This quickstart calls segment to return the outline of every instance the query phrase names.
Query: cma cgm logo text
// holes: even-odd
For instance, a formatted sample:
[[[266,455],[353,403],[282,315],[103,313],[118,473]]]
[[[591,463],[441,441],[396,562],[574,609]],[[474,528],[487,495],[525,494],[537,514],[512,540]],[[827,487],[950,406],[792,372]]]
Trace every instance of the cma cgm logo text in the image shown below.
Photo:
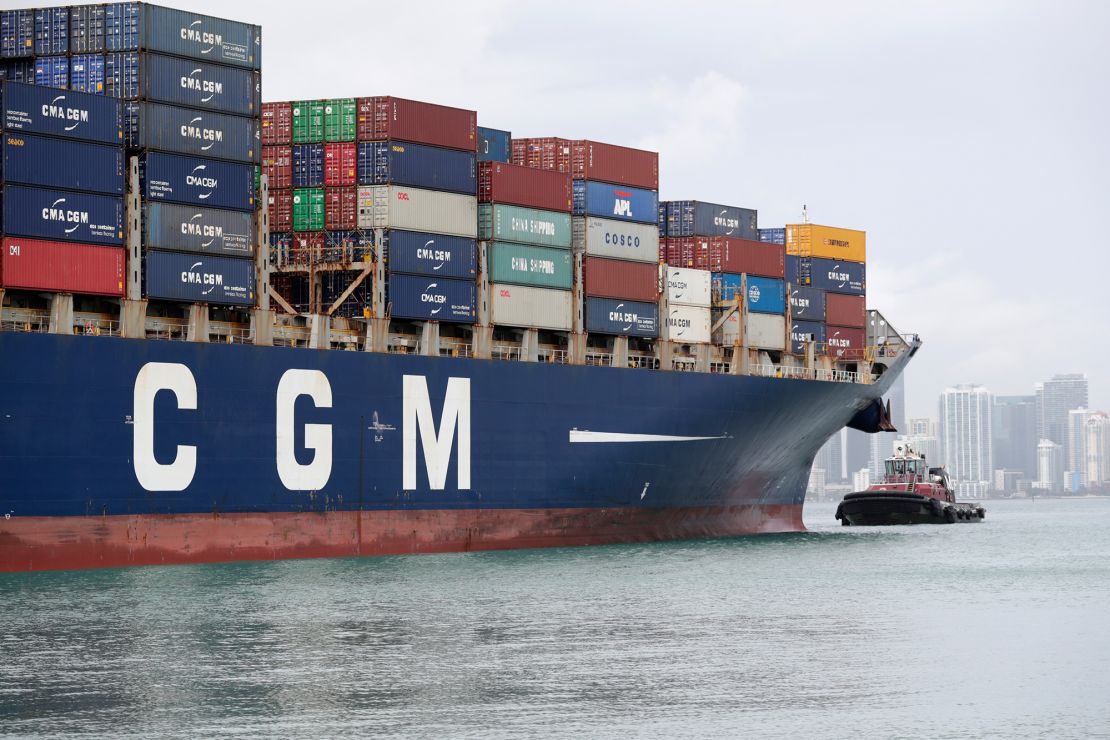
[[[71,122],[64,130],[71,131],[81,124],[89,121],[89,110],[69,107],[64,104],[66,96],[62,95],[55,97],[50,103],[41,105],[41,113],[43,117]]]
[[[417,446],[421,447],[430,490],[445,490],[453,449],[456,453],[457,490],[471,489],[471,405],[470,378],[448,378],[439,425],[435,424],[426,376],[404,375],[402,381],[402,489],[418,490]],[[308,398],[316,409],[332,409],[334,396],[327,376],[319,370],[289,369],[279,378],[275,394],[274,461],[282,486],[293,491],[320,490],[327,485],[333,470],[333,425],[329,423],[305,423],[298,426],[296,410],[299,399]],[[163,392],[173,396],[178,410],[199,412],[196,424],[200,425],[197,382],[191,370],[185,364],[152,362],[141,367],[135,379],[133,393],[133,468],[139,484],[149,492],[185,491],[196,477],[198,447],[178,442],[172,462],[160,462],[155,455],[155,400]],[[304,448],[312,453],[312,462],[302,463],[296,456],[296,438],[302,434]]]
[[[203,221],[204,213],[197,213],[189,219],[181,223],[180,231],[183,236],[190,237],[197,237],[208,240],[203,243],[203,246],[207,247],[215,240],[223,236],[223,226],[206,224]]]
[[[730,231],[729,232],[739,227],[739,220],[740,219],[726,216],[728,210],[722,210],[719,214],[714,217],[714,226],[726,228]]]
[[[791,293],[791,303],[793,307],[802,310],[810,308],[810,299],[799,295],[797,291]]]
[[[201,125],[203,121],[202,117],[195,117],[188,123],[180,126],[180,135],[184,138],[197,141],[208,142],[200,149],[206,151],[216,144],[222,142],[224,137],[223,130],[217,129],[207,128]]]
[[[186,176],[186,184],[192,186],[202,188],[206,188],[208,192],[198,195],[199,199],[205,199],[209,198],[213,190],[218,187],[218,179],[206,175],[207,165],[199,165],[193,169],[191,173]]]
[[[55,200],[49,207],[44,207],[41,212],[42,218],[47,221],[60,222],[73,225],[65,229],[65,233],[71,233],[80,227],[81,225],[89,223],[89,214],[87,211],[71,210],[64,207],[66,201],[65,197]]]
[[[197,268],[203,268],[203,262],[199,261],[192,264],[188,270],[181,271],[180,276],[180,281],[182,284],[206,286],[207,289],[203,291],[202,295],[207,295],[224,283],[224,276],[219,273],[211,273],[205,272]]]
[[[614,191],[615,198],[614,203],[613,215],[629,217],[632,217],[631,192],[623,191]]]
[[[223,91],[223,82],[202,79],[201,75],[203,71],[201,68],[193,69],[188,75],[180,77],[180,87],[186,91],[199,93],[202,97],[200,98],[201,102],[208,102],[218,95],[222,95]]]
[[[185,41],[193,43],[199,46],[206,46],[201,51],[202,54],[210,53],[214,48],[222,45],[222,35],[203,30],[202,26],[203,21],[199,19],[180,29],[180,38]]]
[[[438,283],[430,283],[422,292],[420,298],[422,303],[428,303],[438,306],[430,312],[432,316],[438,314],[446,303],[446,296],[438,292],[434,292],[438,287]]]

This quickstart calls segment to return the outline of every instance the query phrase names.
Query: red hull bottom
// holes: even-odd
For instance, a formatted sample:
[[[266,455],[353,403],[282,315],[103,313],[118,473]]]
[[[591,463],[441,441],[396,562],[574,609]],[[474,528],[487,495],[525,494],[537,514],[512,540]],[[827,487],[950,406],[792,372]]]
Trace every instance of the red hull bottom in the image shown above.
[[[28,571],[215,562],[432,553],[626,543],[803,531],[802,505],[754,505],[663,509],[530,509],[404,510],[355,512],[155,515],[85,517],[26,517],[0,520],[0,571]]]

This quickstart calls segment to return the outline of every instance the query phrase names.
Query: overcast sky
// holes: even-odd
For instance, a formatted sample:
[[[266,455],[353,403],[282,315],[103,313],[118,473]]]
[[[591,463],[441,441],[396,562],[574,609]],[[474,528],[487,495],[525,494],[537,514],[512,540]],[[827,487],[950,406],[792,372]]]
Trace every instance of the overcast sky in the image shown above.
[[[797,221],[805,203],[812,221],[867,230],[869,302],[902,331],[921,333],[926,345],[907,373],[908,412],[935,416],[938,393],[947,385],[977,381],[999,394],[1032,393],[1034,383],[1058,372],[1087,372],[1093,405],[1110,411],[1110,222],[1105,217],[1110,198],[1110,2],[745,2],[731,3],[565,2],[538,4],[496,1],[396,3],[196,0],[166,4],[262,24],[264,100],[391,94],[477,109],[479,123],[526,136],[584,137],[660,151],[661,197],[700,199],[757,208],[761,227]]]

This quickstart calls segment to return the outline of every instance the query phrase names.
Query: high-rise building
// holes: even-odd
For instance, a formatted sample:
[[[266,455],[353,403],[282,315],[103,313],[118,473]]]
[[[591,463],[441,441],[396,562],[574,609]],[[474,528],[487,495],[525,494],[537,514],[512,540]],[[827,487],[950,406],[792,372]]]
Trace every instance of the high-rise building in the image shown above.
[[[992,452],[992,398],[988,389],[978,385],[962,385],[945,389],[940,398],[940,425],[941,441],[947,469],[958,494],[966,498],[984,498],[992,486],[993,467]]]
[[[844,482],[847,478],[844,465],[844,443],[848,430],[843,429],[830,438],[817,454],[814,466],[825,469],[828,482],[837,483]]]
[[[1067,440],[1067,430],[1068,412],[1072,409],[1088,407],[1088,380],[1084,374],[1057,374],[1050,380],[1036,385],[1037,440],[1049,439],[1062,447],[1065,463],[1068,459]]]
[[[1034,488],[1052,492],[1061,490],[1063,483],[1062,454],[1062,447],[1051,440],[1043,439],[1038,442],[1038,475],[1037,480],[1034,484]]]
[[[928,417],[918,417],[909,419],[908,421],[906,434],[921,437],[938,437],[938,423],[936,419]]]
[[[863,491],[870,487],[871,483],[870,469],[864,468],[852,474],[853,491]]]
[[[1019,472],[1031,480],[1037,478],[1037,396],[995,396],[994,401],[992,424],[994,465],[996,469]]]
[[[1067,443],[1065,449],[1065,473],[1069,481],[1075,481],[1074,485],[1068,487],[1073,489],[1086,485],[1087,460],[1088,422],[1094,413],[1085,408],[1076,408],[1068,411],[1067,424]]]
[[[1102,412],[1098,412],[1091,415],[1087,424],[1086,449],[1087,454],[1085,475],[1088,488],[1100,488],[1110,486],[1110,416]]]

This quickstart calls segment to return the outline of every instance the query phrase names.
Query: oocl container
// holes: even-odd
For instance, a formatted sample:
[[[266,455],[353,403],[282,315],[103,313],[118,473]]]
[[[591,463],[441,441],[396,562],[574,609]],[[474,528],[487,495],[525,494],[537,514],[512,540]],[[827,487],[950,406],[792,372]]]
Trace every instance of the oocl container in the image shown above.
[[[495,325],[563,331],[571,330],[572,325],[572,294],[565,290],[495,283],[490,285],[490,299],[491,321]]]
[[[138,108],[138,125],[132,145],[141,149],[152,149],[242,162],[261,163],[261,150],[258,120],[220,113],[206,112],[153,103],[139,103]]]
[[[261,140],[264,145],[284,145],[292,143],[292,104],[287,102],[278,102],[276,103],[264,103],[261,107]]]
[[[325,183],[325,149],[323,144],[298,144],[292,146],[292,175],[293,187],[323,187]]]
[[[573,276],[571,253],[567,250],[499,242],[494,242],[488,246],[489,280],[499,283],[512,283],[531,286],[570,290]]]
[[[116,296],[123,296],[126,273],[126,250],[122,248],[12,237],[4,237],[0,243],[0,286],[8,288]]]
[[[826,317],[826,293],[819,289],[804,287],[791,287],[789,299],[793,319],[798,320],[825,322]]]
[[[708,308],[711,304],[711,274],[707,271],[690,269],[671,266],[666,266],[664,276],[669,304],[678,305],[685,305]]]
[[[253,216],[245,212],[195,207],[166,203],[149,203],[144,206],[143,230],[143,243],[147,248],[216,254],[228,256],[249,257],[253,255]]]
[[[589,181],[574,180],[573,185],[573,214],[578,215],[587,215],[619,220],[647,223],[655,223],[657,216],[657,197],[655,192],[648,190],[621,185]]]
[[[568,249],[571,243],[571,216],[567,213],[540,210],[515,206],[482,204],[478,208],[478,237],[483,240],[492,241],[505,241]]]
[[[391,272],[455,278],[473,279],[476,273],[476,240],[472,238],[399,230],[384,231],[384,251]]]
[[[0,89],[0,100],[3,110],[2,126],[5,131],[57,136],[118,145],[123,143],[123,121],[121,104],[118,100],[88,93],[67,92],[36,86],[6,81]]]
[[[145,253],[143,274],[144,294],[149,298],[223,305],[253,305],[256,299],[254,261],[218,256],[149,250]]]
[[[153,201],[168,201],[191,205],[251,211],[255,208],[253,167],[248,164],[227,162],[197,157],[154,152],[147,152],[140,157],[140,171],[144,198]]]
[[[584,258],[583,273],[586,295],[591,296],[638,301],[657,301],[659,294],[659,269],[657,265],[592,257]]]
[[[861,328],[827,325],[826,331],[827,355],[845,360],[858,359],[863,359],[866,342],[866,331]]]
[[[392,317],[463,323],[472,323],[475,317],[476,291],[474,281],[400,274],[392,274],[389,279],[389,296],[390,312]]]
[[[812,224],[795,224],[785,226],[785,244],[787,253],[792,255],[837,260],[844,260],[861,263],[866,261],[866,233],[862,231]]]
[[[109,194],[124,194],[124,159],[122,147],[67,139],[7,133],[2,136],[3,150],[0,160],[0,181],[52,188],[72,189]]]
[[[359,184],[366,185],[396,184],[474,195],[477,191],[476,161],[474,153],[401,141],[362,142],[358,146],[358,168]]]
[[[476,148],[476,113],[472,111],[388,96],[358,98],[358,140],[363,141],[392,140],[413,142],[474,152]]]
[[[230,113],[243,116],[259,116],[261,104],[255,85],[254,72],[248,69],[192,59],[184,59],[158,54],[142,54],[137,56],[137,98],[191,108]]]
[[[586,326],[588,332],[609,335],[621,335],[653,338],[659,336],[659,325],[658,304],[654,302],[642,302],[596,297],[590,297],[585,300]]]
[[[456,235],[474,238],[477,234],[477,200],[475,196],[413,188],[405,186],[371,186],[358,188],[359,208],[358,229],[391,228]]]
[[[790,334],[791,346],[791,353],[797,355],[805,355],[805,343],[810,340],[816,343],[815,352],[822,355],[825,349],[826,335],[825,323],[796,321],[791,324]]]
[[[864,328],[867,324],[866,309],[864,296],[849,295],[831,293],[827,295],[827,324],[843,327]]]
[[[123,212],[123,198],[114,196],[12,185],[6,185],[2,192],[2,219],[0,223],[0,233],[52,241],[83,242],[118,246],[123,244],[124,217]]]
[[[479,166],[478,193],[480,203],[493,203],[515,205],[552,211],[571,212],[571,180],[565,173],[539,170],[532,168],[498,162],[480,162]]]
[[[658,228],[653,224],[643,224],[590,217],[573,217],[572,222],[572,247],[577,252],[583,252],[588,255],[642,262],[658,263],[660,250]]]
[[[325,194],[323,188],[303,188],[293,190],[292,202],[294,231],[323,231],[325,227]]]
[[[666,236],[671,237],[696,236],[729,236],[758,241],[757,218],[757,210],[692,200],[667,201],[666,222]]]
[[[510,162],[511,158],[511,132],[478,126],[477,131],[477,156],[479,161]]]
[[[683,343],[708,343],[710,339],[710,308],[685,305],[673,305],[669,306],[666,321],[666,337],[671,341]]]
[[[256,69],[260,69],[261,30],[259,26],[138,2],[109,3],[105,6],[106,46],[108,51],[142,50],[160,52],[176,56]]]
[[[780,279],[784,279],[784,249],[778,245],[730,237],[699,237],[699,254],[706,253],[708,257],[707,269],[717,272],[742,273]],[[700,243],[707,242],[707,248]]]

